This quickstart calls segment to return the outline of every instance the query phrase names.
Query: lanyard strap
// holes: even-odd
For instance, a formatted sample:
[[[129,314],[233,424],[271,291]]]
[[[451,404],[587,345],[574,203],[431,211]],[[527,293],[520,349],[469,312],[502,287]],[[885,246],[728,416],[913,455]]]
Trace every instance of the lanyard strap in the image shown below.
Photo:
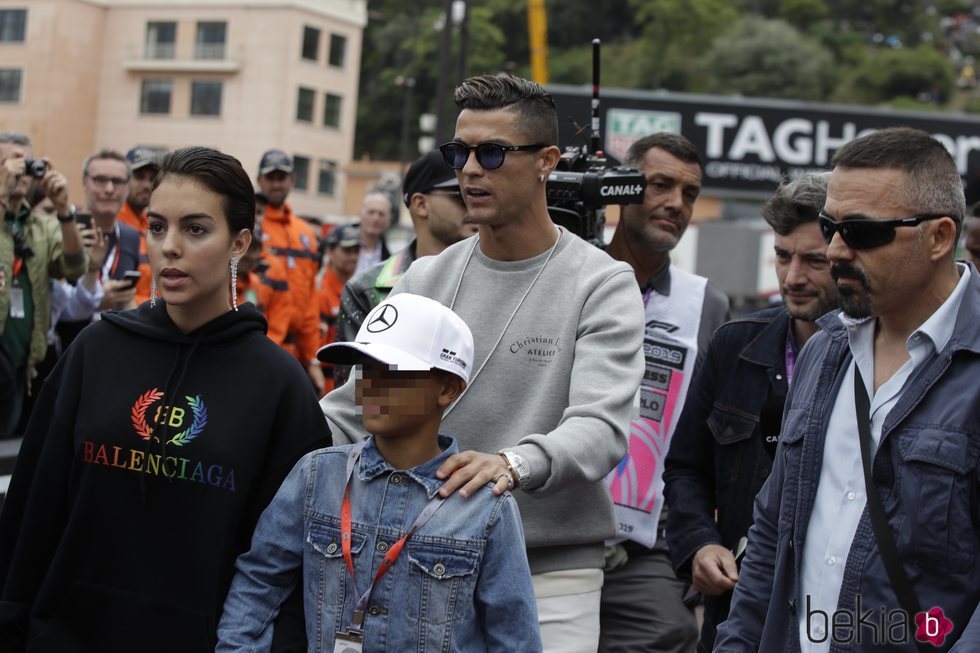
[[[870,402],[865,385],[856,361],[854,365],[854,395],[868,509],[875,535],[887,574],[901,606],[913,624],[915,616],[922,612],[920,605],[904,568],[901,563],[894,538],[887,521],[880,495],[873,481],[872,474],[873,459],[871,454],[870,411]],[[915,643],[920,652],[925,653],[932,649],[916,639]]]
[[[360,597],[355,604],[351,630],[360,631],[362,627],[364,612],[374,586],[396,562],[405,544],[412,535],[424,526],[444,503],[446,499],[438,496],[431,499],[404,535],[388,549],[369,587]],[[347,475],[341,510],[341,528],[342,552],[351,580],[355,596],[357,593],[355,571],[351,552],[352,534],[352,511],[350,497],[351,481],[354,469],[366,442],[362,440],[350,452],[347,463]]]

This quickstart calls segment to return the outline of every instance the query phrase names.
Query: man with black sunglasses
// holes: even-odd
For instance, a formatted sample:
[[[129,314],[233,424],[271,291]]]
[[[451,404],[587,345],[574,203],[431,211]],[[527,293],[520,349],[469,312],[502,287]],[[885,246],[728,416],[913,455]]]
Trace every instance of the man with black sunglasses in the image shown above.
[[[965,209],[962,184],[954,161],[941,142],[918,130],[891,127],[853,140],[836,153],[821,223],[843,312],[826,316],[799,359],[787,402],[773,472],[756,499],[755,518],[728,620],[720,627],[715,651],[826,651],[844,644],[849,651],[980,650],[980,432],[980,328],[980,280],[972,267],[953,259]]]
[[[557,110],[550,94],[533,82],[507,75],[486,75],[465,80],[453,93],[460,112],[453,141],[440,148],[447,164],[455,169],[470,221],[478,225],[478,236],[452,245],[437,256],[418,258],[392,291],[426,295],[453,309],[474,332],[475,358],[467,392],[447,411],[443,427],[457,437],[462,452],[449,458],[438,471],[442,495],[514,491],[520,508],[545,651],[597,651],[604,540],[616,532],[612,505],[602,479],[625,454],[631,405],[643,372],[643,306],[632,269],[550,221],[544,184],[559,161]],[[320,402],[338,443],[364,437],[353,403],[353,384],[349,382]],[[450,581],[428,578],[427,584]]]

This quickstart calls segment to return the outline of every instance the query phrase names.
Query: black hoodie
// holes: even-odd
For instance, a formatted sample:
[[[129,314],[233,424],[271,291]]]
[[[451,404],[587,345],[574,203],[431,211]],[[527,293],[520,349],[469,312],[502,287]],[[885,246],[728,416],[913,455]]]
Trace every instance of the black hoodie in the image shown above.
[[[121,313],[106,313],[103,320],[85,329],[45,382],[28,427],[0,519],[0,650],[54,651],[213,651],[216,626],[238,554],[247,549],[256,520],[296,461],[307,451],[331,445],[330,436],[311,384],[297,361],[265,337],[266,321],[250,303],[226,313],[189,334],[180,333],[161,303]]]

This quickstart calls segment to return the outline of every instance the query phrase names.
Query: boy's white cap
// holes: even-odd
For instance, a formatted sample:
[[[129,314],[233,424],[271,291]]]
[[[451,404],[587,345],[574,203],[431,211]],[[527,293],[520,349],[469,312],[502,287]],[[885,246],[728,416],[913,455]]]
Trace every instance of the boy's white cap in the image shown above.
[[[463,320],[450,309],[427,297],[402,292],[389,297],[366,315],[354,342],[342,342],[327,344],[316,353],[320,361],[341,364],[354,364],[359,353],[386,364],[396,371],[425,371],[435,368],[455,374],[468,383],[474,355],[473,337],[470,330]]]

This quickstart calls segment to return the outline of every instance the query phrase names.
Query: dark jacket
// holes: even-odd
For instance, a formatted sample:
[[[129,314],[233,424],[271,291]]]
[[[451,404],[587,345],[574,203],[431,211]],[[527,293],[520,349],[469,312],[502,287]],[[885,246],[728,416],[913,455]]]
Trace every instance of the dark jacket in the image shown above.
[[[938,605],[954,627],[937,651],[973,652],[980,650],[980,442],[980,393],[977,389],[980,368],[980,278],[973,269],[951,337],[945,348],[911,378],[883,424],[881,441],[874,458],[873,475],[903,564],[923,610]],[[800,355],[787,401],[780,442],[772,474],[757,497],[753,525],[728,620],[719,627],[715,652],[799,652],[800,579],[802,556],[822,465],[826,430],[844,373],[851,360],[846,331],[834,313],[819,320],[823,331],[812,337]],[[858,599],[877,624],[879,609],[891,610],[899,608],[865,509],[848,553],[838,608],[854,612]],[[870,628],[862,627],[863,645],[832,643],[830,652],[915,652],[914,644],[874,644]]]
[[[37,651],[214,651],[217,621],[233,575],[235,557],[246,550],[257,519],[293,465],[305,452],[331,444],[330,436],[305,373],[295,360],[265,337],[265,319],[248,303],[185,335],[172,323],[161,301],[154,309],[148,302],[132,312],[104,313],[104,319],[85,329],[46,380],[23,442],[0,518],[0,651]]]
[[[785,345],[791,318],[784,307],[762,311],[727,323],[715,332],[705,360],[690,390],[665,462],[665,496],[670,509],[667,514],[666,535],[674,567],[679,577],[691,579],[693,555],[704,545],[718,544],[733,550],[751,526],[753,499],[769,475],[773,460],[764,443],[766,437],[776,438],[787,388],[785,369]],[[731,593],[716,597],[705,597],[705,617],[701,638],[702,649],[710,650],[714,640],[716,626],[726,619]]]

